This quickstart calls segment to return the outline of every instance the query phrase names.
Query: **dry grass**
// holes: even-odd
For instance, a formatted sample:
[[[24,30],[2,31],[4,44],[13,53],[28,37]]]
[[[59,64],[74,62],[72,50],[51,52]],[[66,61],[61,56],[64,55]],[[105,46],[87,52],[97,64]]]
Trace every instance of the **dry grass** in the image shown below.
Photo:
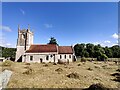
[[[3,65],[1,66],[10,66],[14,63],[12,61],[8,60],[7,60],[1,64]]]
[[[115,76],[111,76],[111,74],[119,72],[115,70],[119,69],[118,68],[118,66],[113,62],[106,62],[108,63],[94,61],[92,62],[87,61],[83,63],[82,62],[78,62],[70,63],[66,65],[60,64],[54,65],[50,63],[46,64],[36,63],[30,63],[29,65],[24,63],[20,63],[14,62],[16,63],[11,64],[11,66],[5,66],[1,68],[5,69],[7,68],[7,69],[10,67],[10,68],[13,72],[12,76],[9,82],[7,87],[10,88],[87,88],[91,85],[95,83],[102,83],[105,87],[112,88],[117,88],[119,82],[112,79],[115,79]],[[88,70],[88,68],[93,69],[92,71]],[[77,77],[79,79],[74,79]],[[61,73],[58,73],[59,72]]]

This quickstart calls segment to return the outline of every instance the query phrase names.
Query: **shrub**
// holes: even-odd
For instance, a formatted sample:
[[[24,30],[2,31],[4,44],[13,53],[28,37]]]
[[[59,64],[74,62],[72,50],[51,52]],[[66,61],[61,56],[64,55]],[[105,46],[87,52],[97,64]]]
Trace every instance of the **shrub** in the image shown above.
[[[67,75],[67,77],[77,79],[79,79],[79,74],[75,72],[76,73],[71,73]]]
[[[7,60],[1,64],[3,65],[1,66],[11,66],[13,63],[13,61]]]

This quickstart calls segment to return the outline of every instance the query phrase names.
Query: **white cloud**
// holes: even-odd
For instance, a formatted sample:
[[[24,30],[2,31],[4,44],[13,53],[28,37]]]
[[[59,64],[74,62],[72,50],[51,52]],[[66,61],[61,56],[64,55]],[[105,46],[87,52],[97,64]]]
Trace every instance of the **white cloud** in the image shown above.
[[[13,30],[8,26],[4,26],[0,25],[0,30],[2,30],[10,32]]]
[[[101,44],[99,42],[95,42],[92,44],[96,45]]]
[[[111,43],[111,41],[107,41],[109,40],[105,41],[103,42],[105,43]]]
[[[43,25],[47,28],[52,28],[54,26],[51,24],[45,24]]]
[[[15,48],[17,46],[13,46],[11,43],[7,42],[5,36],[3,32],[0,36],[0,46],[12,48]]]
[[[0,42],[0,46],[12,48],[14,48],[16,47],[12,45],[12,44],[2,40],[2,42]],[[1,41],[1,40],[0,39],[0,41]]]
[[[104,41],[98,42],[93,42],[94,45],[98,45],[99,44],[104,47],[106,46],[110,47],[114,45],[117,45],[117,41],[116,43],[114,43],[108,40]]]
[[[25,15],[25,11],[22,9],[20,9],[21,13],[24,15]]]
[[[118,40],[115,42],[118,43]]]
[[[114,33],[112,36],[113,38],[118,39],[118,34]]]

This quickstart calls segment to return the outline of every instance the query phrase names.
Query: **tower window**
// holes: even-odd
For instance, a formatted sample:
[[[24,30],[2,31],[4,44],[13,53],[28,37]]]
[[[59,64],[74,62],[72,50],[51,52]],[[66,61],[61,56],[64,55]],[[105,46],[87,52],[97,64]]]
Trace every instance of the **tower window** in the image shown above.
[[[33,61],[33,56],[30,56],[30,61]]]

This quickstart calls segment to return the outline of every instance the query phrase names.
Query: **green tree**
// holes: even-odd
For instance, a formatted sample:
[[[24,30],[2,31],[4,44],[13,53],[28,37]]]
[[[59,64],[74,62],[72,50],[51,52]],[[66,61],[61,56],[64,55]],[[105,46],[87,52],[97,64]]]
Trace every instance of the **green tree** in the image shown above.
[[[105,61],[108,57],[104,54],[102,54],[96,58],[98,59],[96,60],[101,61]]]
[[[8,58],[7,57],[15,58],[16,50],[16,48],[3,48],[2,53],[2,57]]]
[[[91,57],[91,59],[94,55],[94,44],[89,43],[87,44],[86,45],[86,49],[89,54],[89,57]]]
[[[99,44],[97,45],[95,45],[94,48],[94,53],[93,57],[96,58],[99,56],[100,56],[105,53],[104,48],[103,50],[103,46],[102,48]]]
[[[56,39],[53,37],[51,37],[49,43],[47,44],[57,44],[58,46]]]
[[[85,55],[85,44],[81,43],[83,44],[76,44],[74,47],[76,57],[77,56],[79,56],[84,57]]]
[[[113,57],[112,52],[112,50],[108,47],[107,46],[104,48],[106,56],[110,58],[112,58]]]
[[[109,48],[113,51],[112,52],[113,58],[120,58],[120,46],[119,45],[115,45]]]

